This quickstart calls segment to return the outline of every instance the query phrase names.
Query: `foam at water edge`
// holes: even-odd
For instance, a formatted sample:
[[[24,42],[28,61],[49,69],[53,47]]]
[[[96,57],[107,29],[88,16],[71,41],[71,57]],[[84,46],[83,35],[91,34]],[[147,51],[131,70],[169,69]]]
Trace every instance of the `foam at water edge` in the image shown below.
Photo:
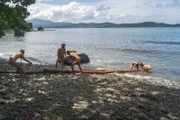
[[[115,73],[112,74],[116,74],[118,76],[122,76],[123,77],[124,76],[130,78],[140,79],[144,79],[152,83],[157,83],[167,86],[173,86],[179,88],[180,87],[180,83],[179,83],[175,81],[171,81],[167,79],[160,77],[153,77],[149,76],[135,75],[127,73],[123,74]]]
[[[0,53],[0,58],[4,58],[5,54],[4,56],[4,53]]]
[[[7,59],[8,60],[11,55],[10,53],[0,53],[0,58],[5,59]]]
[[[99,70],[107,70],[109,68],[105,68],[99,67],[95,69]]]

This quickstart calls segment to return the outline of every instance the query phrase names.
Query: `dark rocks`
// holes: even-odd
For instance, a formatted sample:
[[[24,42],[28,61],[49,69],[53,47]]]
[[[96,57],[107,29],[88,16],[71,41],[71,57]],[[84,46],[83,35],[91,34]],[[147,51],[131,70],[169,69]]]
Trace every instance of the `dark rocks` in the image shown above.
[[[84,54],[86,53],[80,53],[82,54],[77,54],[80,56],[81,60],[81,64],[85,64],[90,62],[90,60],[88,56],[89,55]],[[70,65],[74,62],[74,58],[70,56],[67,56],[64,62],[64,65]]]
[[[143,80],[134,79],[123,76],[112,74],[100,75],[78,74],[75,75],[71,74],[39,74],[29,74],[27,78],[14,73],[12,74],[0,74],[0,119],[19,120],[116,120],[120,119],[135,120],[150,120],[148,119],[157,120],[176,120],[180,119],[180,103],[179,105],[180,97],[180,93],[179,88],[175,88],[170,86],[163,86],[158,84],[150,83],[149,81]],[[28,71],[38,71],[43,70],[44,67],[56,67],[54,66],[33,65],[31,66],[22,65]],[[1,68],[6,68],[9,64],[3,63]]]

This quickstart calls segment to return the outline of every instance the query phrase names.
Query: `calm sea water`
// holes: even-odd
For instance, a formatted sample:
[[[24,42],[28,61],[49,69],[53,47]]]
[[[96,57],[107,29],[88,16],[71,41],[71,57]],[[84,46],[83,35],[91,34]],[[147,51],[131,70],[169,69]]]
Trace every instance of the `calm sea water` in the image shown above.
[[[166,83],[167,82],[170,84],[180,84],[180,28],[90,28],[86,29],[82,28],[76,29],[55,29],[55,31],[34,32],[30,32],[26,33],[25,37],[21,38],[14,38],[12,34],[8,34],[8,35],[0,39],[0,57],[8,59],[13,53],[22,49],[26,50],[25,56],[29,59],[35,63],[46,64],[55,64],[57,51],[58,47],[60,47],[61,43],[66,43],[66,50],[75,50],[79,53],[86,53],[90,57],[91,63],[84,65],[83,64],[83,68],[106,69],[128,69],[130,62],[135,60],[140,61],[153,67],[152,71],[149,73],[141,73],[125,74],[131,77],[140,77]]]

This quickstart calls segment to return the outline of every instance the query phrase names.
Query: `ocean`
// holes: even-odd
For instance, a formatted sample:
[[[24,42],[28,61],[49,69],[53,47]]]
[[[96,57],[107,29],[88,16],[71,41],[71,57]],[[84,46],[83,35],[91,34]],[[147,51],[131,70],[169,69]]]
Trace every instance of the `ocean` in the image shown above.
[[[82,66],[82,68],[105,69],[129,69],[129,63],[133,61],[138,61],[152,66],[153,68],[150,72],[146,73],[141,72],[135,73],[128,73],[122,74],[131,77],[135,77],[143,79],[147,79],[151,80],[165,84],[176,85],[180,85],[180,28],[168,28],[159,27],[155,28],[82,28],[60,29],[53,29],[53,31],[45,31],[41,32],[35,31],[26,33],[24,37],[18,38],[14,38],[12,33],[8,33],[7,35],[0,39],[0,58],[8,59],[11,55],[21,49],[25,49],[25,57],[31,61],[35,64],[55,64],[56,60],[57,50],[61,45],[61,43],[66,43],[66,50],[74,50],[78,53],[86,53],[89,57],[91,62]]]

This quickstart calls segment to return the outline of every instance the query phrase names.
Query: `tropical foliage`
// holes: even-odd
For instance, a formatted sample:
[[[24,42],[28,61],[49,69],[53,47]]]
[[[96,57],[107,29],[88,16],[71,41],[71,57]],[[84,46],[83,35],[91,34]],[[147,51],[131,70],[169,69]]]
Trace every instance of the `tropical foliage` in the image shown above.
[[[25,20],[30,14],[27,10],[27,6],[31,5],[31,4],[35,3],[35,0],[0,0],[0,37],[1,37],[6,34],[4,34],[4,30],[12,29],[14,31],[14,35],[17,36],[23,36],[26,31],[30,31],[32,27],[32,25],[31,23],[27,23]]]

